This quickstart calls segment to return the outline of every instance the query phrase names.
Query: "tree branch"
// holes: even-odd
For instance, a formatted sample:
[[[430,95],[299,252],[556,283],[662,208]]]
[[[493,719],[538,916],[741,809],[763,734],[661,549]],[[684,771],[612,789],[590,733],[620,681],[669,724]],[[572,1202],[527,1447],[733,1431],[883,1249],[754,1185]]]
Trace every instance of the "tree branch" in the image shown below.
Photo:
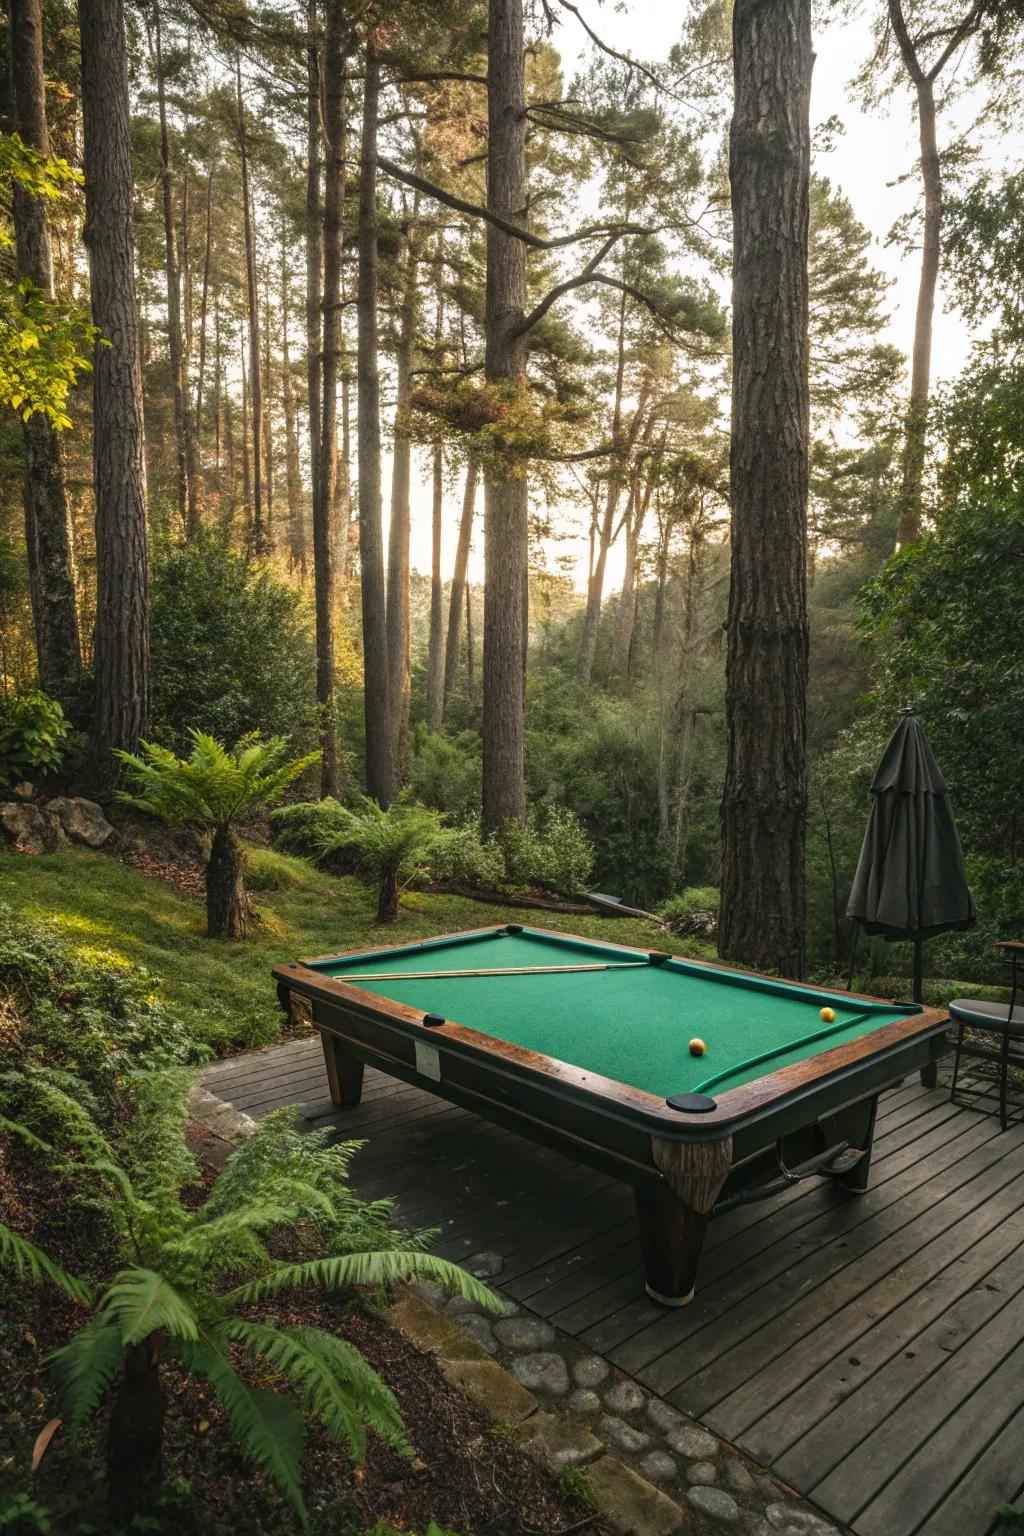
[[[566,293],[593,280],[596,268],[621,236],[613,234],[603,244],[579,274],[554,286],[526,317],[514,333],[517,337],[527,334],[544,316],[556,301]]]

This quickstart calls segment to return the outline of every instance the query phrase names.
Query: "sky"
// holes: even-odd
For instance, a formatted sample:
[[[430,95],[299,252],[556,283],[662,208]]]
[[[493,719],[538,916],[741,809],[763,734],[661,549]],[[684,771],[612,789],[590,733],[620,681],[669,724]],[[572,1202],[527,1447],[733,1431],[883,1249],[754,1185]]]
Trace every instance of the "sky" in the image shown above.
[[[890,324],[880,339],[892,342],[909,356],[912,341],[919,271],[919,254],[885,242],[893,223],[916,204],[920,181],[914,171],[917,152],[917,128],[909,90],[900,90],[881,107],[865,113],[849,88],[850,78],[871,53],[872,39],[867,17],[816,31],[811,108],[811,131],[836,114],[846,127],[829,151],[815,154],[813,167],[847,195],[860,222],[873,233],[871,261],[893,281],[889,296]],[[580,10],[601,37],[614,47],[649,60],[663,58],[679,35],[683,7],[654,0],[628,0],[617,7],[592,0],[580,0]],[[933,379],[935,383],[959,374],[968,358],[972,338],[956,311],[943,305],[941,284],[933,337]],[[424,462],[413,485],[411,557],[415,569],[430,570],[430,491],[423,478]],[[566,82],[571,78],[590,45],[573,15],[567,13],[553,40],[562,57]],[[587,534],[582,527],[578,539],[558,545],[558,554],[576,554],[574,572],[577,585],[586,586]],[[995,164],[1024,159],[1024,129],[997,145],[990,157]],[[442,569],[450,570],[458,508],[456,495],[447,498]],[[482,581],[482,538],[478,529],[471,562],[470,580]],[[620,551],[612,549],[606,590],[612,591],[621,575]],[[482,494],[477,521],[482,525]],[[385,512],[389,487],[385,484]]]

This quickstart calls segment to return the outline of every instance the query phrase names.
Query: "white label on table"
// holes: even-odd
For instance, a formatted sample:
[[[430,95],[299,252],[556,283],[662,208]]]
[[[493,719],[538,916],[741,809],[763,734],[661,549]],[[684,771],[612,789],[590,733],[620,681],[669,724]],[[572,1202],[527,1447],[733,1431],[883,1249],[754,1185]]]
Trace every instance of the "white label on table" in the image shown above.
[[[439,1082],[441,1078],[440,1055],[438,1049],[431,1044],[416,1040],[414,1044],[415,1048],[415,1063],[417,1072],[421,1075]]]

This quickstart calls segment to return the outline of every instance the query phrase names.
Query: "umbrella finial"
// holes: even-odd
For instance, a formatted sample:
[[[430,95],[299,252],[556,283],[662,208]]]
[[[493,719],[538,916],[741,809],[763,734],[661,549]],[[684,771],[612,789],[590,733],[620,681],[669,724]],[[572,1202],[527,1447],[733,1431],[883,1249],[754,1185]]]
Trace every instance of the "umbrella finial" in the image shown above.
[[[917,700],[912,698],[907,700],[900,708],[899,713],[900,717],[904,718],[917,715],[918,711],[918,704]]]

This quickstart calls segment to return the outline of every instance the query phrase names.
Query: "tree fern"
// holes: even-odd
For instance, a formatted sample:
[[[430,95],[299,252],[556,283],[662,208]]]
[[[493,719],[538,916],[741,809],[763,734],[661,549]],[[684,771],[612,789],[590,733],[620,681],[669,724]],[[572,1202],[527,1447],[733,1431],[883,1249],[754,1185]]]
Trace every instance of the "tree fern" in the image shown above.
[[[199,1337],[198,1321],[192,1305],[163,1276],[148,1269],[138,1267],[121,1271],[104,1293],[101,1303],[101,1315],[109,1318],[119,1331],[123,1349],[139,1343],[153,1333],[162,1330],[175,1338],[193,1341]]]
[[[87,1302],[91,1297],[91,1290],[87,1283],[70,1275],[30,1241],[0,1223],[0,1263],[11,1269],[20,1278],[27,1277],[36,1283],[41,1283],[44,1278],[51,1281],[73,1299],[79,1302]],[[11,1122],[0,1122],[0,1128],[7,1129]]]
[[[430,1254],[398,1249],[379,1252],[362,1252],[323,1257],[304,1262],[280,1265],[268,1273],[257,1277],[228,1292],[224,1299],[231,1304],[248,1304],[284,1290],[310,1285],[327,1290],[396,1283],[414,1276],[432,1280],[486,1308],[500,1311],[502,1303],[494,1293],[457,1265]]]
[[[305,1440],[305,1426],[301,1415],[291,1403],[276,1393],[252,1388],[243,1381],[217,1344],[222,1340],[214,1338],[200,1342],[182,1342],[177,1345],[177,1353],[188,1370],[207,1379],[228,1414],[236,1438],[245,1454],[272,1477],[292,1504],[304,1525],[308,1522],[299,1482]]]

